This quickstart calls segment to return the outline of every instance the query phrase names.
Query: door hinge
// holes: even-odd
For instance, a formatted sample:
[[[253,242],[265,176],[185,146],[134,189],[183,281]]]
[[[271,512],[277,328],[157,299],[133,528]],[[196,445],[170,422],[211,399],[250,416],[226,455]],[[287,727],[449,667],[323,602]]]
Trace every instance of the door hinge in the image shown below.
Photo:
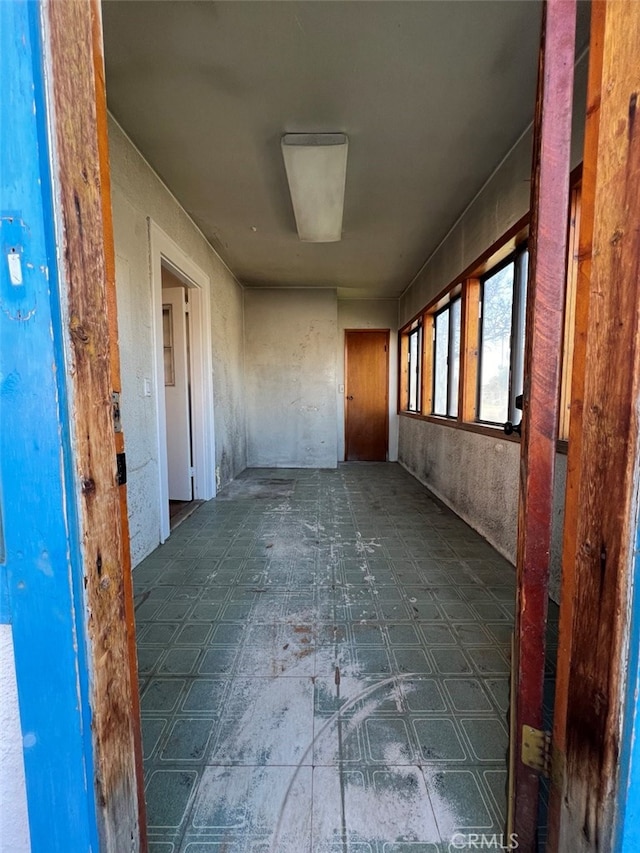
[[[125,452],[121,452],[116,454],[117,470],[116,481],[118,486],[125,485],[127,481],[127,477],[126,456]]]
[[[119,392],[112,392],[112,407],[114,427],[114,433],[121,433],[122,431],[121,417],[120,406],[120,396]]]
[[[522,737],[521,760],[524,765],[534,770],[541,775],[548,778],[550,774],[551,754],[551,733],[545,731],[539,730],[527,725],[523,725],[522,732]]]

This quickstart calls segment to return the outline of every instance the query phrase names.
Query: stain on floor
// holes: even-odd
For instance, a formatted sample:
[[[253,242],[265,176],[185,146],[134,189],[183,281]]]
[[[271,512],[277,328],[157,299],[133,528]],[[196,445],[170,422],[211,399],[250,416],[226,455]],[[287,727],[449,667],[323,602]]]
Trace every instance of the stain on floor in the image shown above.
[[[396,464],[344,464],[336,470],[248,470],[215,500],[203,505],[134,571],[150,853],[442,853],[471,833],[497,834],[504,832],[506,771],[509,638],[513,620],[514,570],[488,544]]]

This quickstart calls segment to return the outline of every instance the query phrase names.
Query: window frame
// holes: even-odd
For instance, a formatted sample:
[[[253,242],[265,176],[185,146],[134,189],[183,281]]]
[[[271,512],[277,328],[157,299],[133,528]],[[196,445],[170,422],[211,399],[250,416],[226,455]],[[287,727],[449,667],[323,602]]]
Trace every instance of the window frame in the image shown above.
[[[460,408],[461,367],[463,343],[462,338],[462,290],[459,291],[441,307],[432,314],[433,329],[432,340],[432,374],[431,378],[432,396],[432,401],[430,409],[430,414],[435,417],[445,418],[453,420],[457,419]],[[445,412],[440,412],[435,410],[436,400],[437,364],[436,356],[437,350],[437,319],[441,316],[448,311],[447,326],[447,333],[448,337],[447,346],[446,371],[446,399]],[[453,341],[453,308],[455,304],[460,304],[458,370],[458,382],[455,391],[455,412],[451,412],[452,395]]]
[[[501,422],[480,418],[481,409],[484,314],[485,285],[487,281],[497,275],[510,264],[514,266],[509,341],[509,363],[507,401],[507,421],[514,423],[519,420],[519,411],[515,405],[515,400],[518,395],[514,386],[517,361],[524,370],[525,348],[524,334],[526,322],[526,294],[528,282],[528,257],[526,265],[526,274],[522,276],[522,257],[529,254],[528,243],[526,239],[518,243],[515,249],[499,262],[487,269],[479,279],[480,284],[479,293],[478,362],[476,385],[475,422],[483,426],[503,428],[505,421]],[[520,339],[522,343],[521,348],[515,346]]]
[[[530,216],[528,212],[487,249],[458,276],[399,330],[399,358],[398,413],[449,427],[500,438],[505,441],[521,441],[518,434],[505,435],[501,423],[478,420],[478,408],[480,345],[480,298],[481,282],[524,247],[528,237]],[[565,289],[565,330],[561,358],[560,402],[557,451],[566,454],[568,447],[571,395],[571,379],[573,356],[573,325],[579,261],[580,199],[582,168],[580,164],[570,175],[570,206],[567,212],[568,246],[564,285]],[[433,413],[434,381],[434,357],[433,334],[435,316],[461,294],[460,365],[458,407],[457,417]],[[409,411],[403,353],[408,333],[418,321],[422,323],[423,333],[421,360],[421,386],[422,390],[420,411]],[[512,386],[513,360],[510,356],[509,379],[510,394],[509,411],[511,421],[519,422],[521,412],[514,412]],[[511,356],[515,350],[510,337]],[[511,337],[513,333],[513,304]]]
[[[423,333],[422,322],[419,320],[409,332],[408,337],[408,382],[407,411],[416,414],[421,412],[422,394],[422,385],[421,381],[422,367],[422,341]],[[415,407],[412,407],[412,378],[415,383]],[[412,341],[415,337],[415,367],[412,361]]]
[[[423,410],[424,392],[424,365],[424,326],[422,314],[400,330],[399,335],[399,372],[398,395],[398,412],[415,416],[420,416]],[[416,364],[411,364],[411,340],[415,337],[416,342],[415,351],[417,355]],[[412,370],[415,370],[415,407],[411,408],[412,398]]]

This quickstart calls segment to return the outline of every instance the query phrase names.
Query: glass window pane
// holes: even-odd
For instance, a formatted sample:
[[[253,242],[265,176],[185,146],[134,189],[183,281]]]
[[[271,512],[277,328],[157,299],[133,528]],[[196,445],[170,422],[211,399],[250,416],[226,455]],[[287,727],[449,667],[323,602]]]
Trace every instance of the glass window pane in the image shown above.
[[[523,393],[524,361],[526,314],[526,300],[529,252],[524,250],[517,260],[518,265],[517,278],[518,295],[517,314],[515,318],[514,339],[514,346],[511,411],[511,420],[517,423],[520,417],[518,412],[515,408],[515,398]]]
[[[461,300],[457,299],[450,305],[451,319],[450,325],[451,343],[451,351],[449,369],[449,386],[448,415],[456,417],[458,413],[458,400],[460,357],[461,313]]]
[[[482,338],[480,368],[479,419],[500,424],[509,418],[509,382],[514,264],[512,262],[485,280],[483,284],[483,293],[481,327]]]
[[[420,326],[411,332],[409,338],[409,390],[408,411],[418,412],[420,403],[419,392],[420,360]]]
[[[434,362],[434,385],[433,414],[447,415],[447,380],[449,336],[449,309],[447,308],[434,317],[435,329]]]

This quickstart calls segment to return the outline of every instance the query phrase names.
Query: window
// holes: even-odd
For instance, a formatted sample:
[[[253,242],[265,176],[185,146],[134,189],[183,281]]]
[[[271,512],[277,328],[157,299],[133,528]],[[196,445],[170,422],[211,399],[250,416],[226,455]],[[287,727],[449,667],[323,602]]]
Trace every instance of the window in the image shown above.
[[[558,437],[562,440],[568,440],[569,436],[571,400],[572,364],[576,315],[576,303],[579,257],[579,241],[581,206],[581,183],[578,179],[572,189],[569,232],[565,310],[560,410]]]
[[[451,302],[434,316],[433,369],[433,414],[456,418],[458,413],[458,404],[460,365],[461,320],[461,300],[459,296]]]
[[[477,420],[487,423],[498,424],[519,419],[515,403],[517,396],[522,394],[523,386],[526,293],[528,263],[528,253],[526,248],[520,248],[496,269],[491,270],[481,279],[480,302],[480,335],[477,414]]]
[[[174,344],[173,339],[173,329],[172,304],[163,304],[162,309],[163,337],[164,370],[165,380],[165,386],[175,386]]]
[[[408,388],[407,411],[417,413],[421,411],[421,370],[422,338],[422,324],[418,321],[408,334],[408,351],[407,356]]]

